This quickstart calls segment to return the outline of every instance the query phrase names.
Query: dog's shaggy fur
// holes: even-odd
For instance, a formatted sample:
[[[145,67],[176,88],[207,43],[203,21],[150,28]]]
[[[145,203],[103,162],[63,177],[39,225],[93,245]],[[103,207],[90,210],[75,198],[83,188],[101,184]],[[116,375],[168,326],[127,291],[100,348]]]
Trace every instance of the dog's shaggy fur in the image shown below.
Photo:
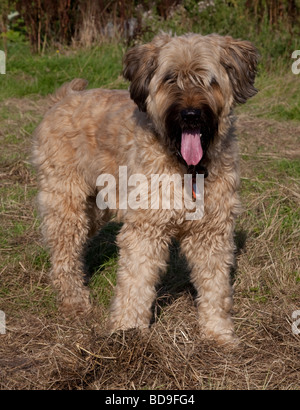
[[[54,104],[35,132],[34,161],[38,171],[39,187],[38,201],[42,220],[42,230],[51,253],[51,278],[64,311],[75,313],[86,312],[90,307],[89,295],[84,283],[82,252],[88,237],[110,218],[110,210],[100,211],[96,206],[96,178],[103,173],[115,175],[117,182],[119,166],[127,166],[128,175],[142,174],[149,178],[153,174],[180,174],[206,172],[204,217],[199,220],[185,220],[186,209],[137,209],[117,210],[118,216],[124,223],[117,239],[120,254],[116,288],[110,316],[111,330],[149,327],[156,285],[160,274],[166,269],[171,238],[179,240],[191,270],[191,279],[198,293],[197,301],[202,334],[221,343],[232,343],[235,339],[230,311],[232,306],[232,292],[229,275],[233,260],[234,243],[233,236],[235,218],[239,211],[238,187],[239,183],[238,154],[237,142],[232,129],[232,108],[237,103],[243,103],[257,92],[254,87],[258,53],[251,43],[217,35],[204,36],[192,34],[177,37],[161,34],[148,44],[138,46],[128,51],[124,59],[124,77],[130,81],[130,92],[98,89],[86,90],[86,81],[77,79],[61,87],[53,97]]]

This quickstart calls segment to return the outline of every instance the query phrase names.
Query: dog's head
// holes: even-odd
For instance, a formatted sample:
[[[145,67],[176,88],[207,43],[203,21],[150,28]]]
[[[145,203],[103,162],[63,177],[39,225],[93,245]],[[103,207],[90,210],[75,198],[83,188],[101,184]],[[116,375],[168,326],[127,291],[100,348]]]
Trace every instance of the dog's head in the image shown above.
[[[224,37],[214,34],[206,36],[191,34],[178,37],[172,37],[166,34],[161,34],[153,39],[150,43],[135,47],[127,52],[124,59],[124,77],[130,81],[130,95],[141,111],[147,112],[152,119],[159,134],[179,152],[188,166],[199,164],[210,143],[220,134],[219,126],[223,119],[229,115],[233,105],[239,103],[243,103],[257,92],[254,85],[258,56],[257,50],[250,42],[246,41],[235,40],[230,37]]]

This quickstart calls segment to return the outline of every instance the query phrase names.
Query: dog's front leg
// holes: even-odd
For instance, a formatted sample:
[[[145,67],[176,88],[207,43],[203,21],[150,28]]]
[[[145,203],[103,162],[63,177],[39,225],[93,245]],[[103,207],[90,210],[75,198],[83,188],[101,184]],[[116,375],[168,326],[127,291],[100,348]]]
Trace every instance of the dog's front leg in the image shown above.
[[[221,231],[215,227],[215,233],[211,225],[210,231],[203,235],[203,227],[193,232],[192,228],[182,241],[181,246],[191,268],[191,279],[197,291],[197,301],[201,330],[205,338],[214,340],[220,344],[231,346],[237,344],[237,339],[234,333],[234,329],[233,322],[231,318],[232,298],[232,288],[230,282],[230,269],[233,263],[233,252],[234,246],[233,241],[232,226],[224,226],[224,230]]]
[[[84,285],[84,270],[82,258],[83,249],[88,236],[89,221],[85,209],[86,202],[80,184],[74,184],[73,190],[70,189],[73,182],[65,181],[64,184],[66,188],[65,192],[56,191],[51,192],[50,188],[40,191],[38,199],[40,211],[42,218],[42,230],[50,251],[50,255],[52,267],[50,274],[52,283],[54,288],[57,292],[61,310],[67,315],[85,314],[91,310],[88,290]],[[49,187],[55,187],[56,180],[52,180],[48,177],[47,182]]]
[[[151,308],[156,295],[155,286],[159,278],[160,271],[165,271],[169,253],[168,245],[170,241],[164,235],[159,228],[146,224],[142,226],[138,226],[131,224],[124,224],[119,235],[117,240],[120,251],[119,267],[117,277],[117,285],[115,291],[115,296],[112,304],[110,318],[110,327],[112,331],[120,329],[141,328],[148,328],[149,326],[152,313]]]

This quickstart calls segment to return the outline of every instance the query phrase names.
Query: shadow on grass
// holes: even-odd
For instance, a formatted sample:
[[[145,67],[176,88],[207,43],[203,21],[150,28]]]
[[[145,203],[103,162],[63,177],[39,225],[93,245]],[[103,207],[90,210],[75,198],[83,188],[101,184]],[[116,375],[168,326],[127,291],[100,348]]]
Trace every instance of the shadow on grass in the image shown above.
[[[194,300],[197,295],[196,291],[190,280],[190,270],[186,258],[180,251],[180,245],[178,241],[173,241],[170,247],[170,261],[167,272],[161,279],[161,281],[157,288],[157,298],[156,302],[153,306],[153,314],[158,317],[162,309],[170,304],[181,295],[188,292]],[[247,235],[246,231],[242,230],[237,230],[235,233],[235,245],[234,264],[231,269],[230,273],[230,277],[232,284],[234,283],[238,274],[238,265],[237,260],[239,255],[245,250]]]
[[[116,244],[116,238],[122,226],[120,223],[110,222],[103,227],[87,244],[84,254],[85,268],[87,279],[88,280],[93,276],[95,272],[99,272],[108,260],[112,258],[115,259],[118,255],[118,248]]]
[[[157,299],[153,306],[153,314],[158,315],[163,308],[171,304],[177,298],[184,293],[190,293],[195,299],[196,292],[190,280],[190,270],[185,256],[181,254],[179,241],[173,240],[170,246],[170,258],[167,271],[162,277],[156,288],[157,292]],[[105,266],[106,262],[110,259],[116,259],[118,255],[118,248],[116,244],[116,238],[122,226],[120,223],[110,222],[102,228],[96,236],[90,240],[86,248],[84,259],[85,259],[87,277],[88,281],[94,274],[101,275],[101,267]],[[230,274],[232,282],[235,282],[238,270],[237,261],[237,257],[244,251],[246,242],[247,234],[245,230],[237,230],[235,233],[235,244],[236,248],[234,264]]]

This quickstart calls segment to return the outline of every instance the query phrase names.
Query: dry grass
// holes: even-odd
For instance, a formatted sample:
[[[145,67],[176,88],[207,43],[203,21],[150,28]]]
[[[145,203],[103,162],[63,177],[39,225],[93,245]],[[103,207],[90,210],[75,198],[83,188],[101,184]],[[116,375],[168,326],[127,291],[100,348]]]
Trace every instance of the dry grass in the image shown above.
[[[0,389],[298,389],[300,381],[300,337],[291,333],[292,311],[300,309],[299,239],[299,139],[300,123],[279,122],[242,115],[237,123],[241,144],[242,198],[244,209],[236,228],[237,262],[233,275],[235,291],[234,315],[237,333],[241,340],[240,347],[235,351],[227,352],[200,340],[192,291],[184,274],[184,263],[174,251],[170,270],[166,280],[161,286],[155,309],[155,321],[149,333],[143,335],[134,330],[109,336],[106,332],[107,305],[97,303],[92,314],[83,320],[69,321],[61,317],[55,306],[55,299],[47,279],[49,267],[48,256],[43,248],[38,231],[38,220],[33,206],[36,190],[34,173],[28,163],[32,130],[47,106],[47,100],[8,100],[1,112],[3,125],[0,136],[2,149],[0,165],[1,183],[1,206],[0,309],[6,313],[7,325],[6,335],[0,335]],[[110,278],[111,269],[115,269],[115,254],[110,256],[110,262],[96,275]],[[107,286],[107,293],[111,294],[111,285]]]

